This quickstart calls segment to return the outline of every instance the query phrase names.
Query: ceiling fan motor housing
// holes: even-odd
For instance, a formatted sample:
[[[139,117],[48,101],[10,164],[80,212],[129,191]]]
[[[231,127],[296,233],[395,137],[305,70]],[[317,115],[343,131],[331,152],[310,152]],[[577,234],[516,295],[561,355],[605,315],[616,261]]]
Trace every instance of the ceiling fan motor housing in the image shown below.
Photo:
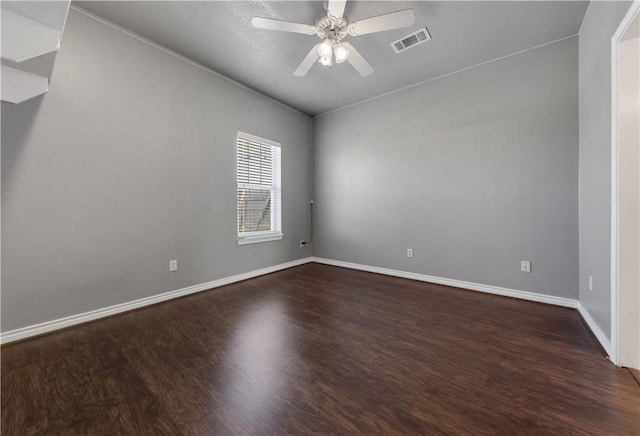
[[[349,22],[346,18],[342,17],[338,19],[324,15],[318,19],[316,23],[317,35],[323,39],[329,39],[335,42],[341,41],[348,33]]]

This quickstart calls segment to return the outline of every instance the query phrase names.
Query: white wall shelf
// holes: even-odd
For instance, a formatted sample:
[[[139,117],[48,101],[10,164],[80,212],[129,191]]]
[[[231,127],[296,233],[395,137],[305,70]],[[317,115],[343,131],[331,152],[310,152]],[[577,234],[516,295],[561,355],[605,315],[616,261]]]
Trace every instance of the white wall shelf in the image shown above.
[[[70,4],[68,1],[30,2],[2,1],[1,20],[2,44],[0,50],[2,62],[2,76],[0,94],[1,100],[12,103],[19,103],[47,92],[55,58],[55,52],[59,49],[62,32]],[[33,59],[36,63],[39,71],[31,71],[35,65],[29,61]]]
[[[42,76],[19,70],[3,65],[1,67],[2,76],[0,94],[2,101],[17,104],[47,92],[49,81],[47,77]]]
[[[2,10],[2,58],[10,60],[18,63],[59,49],[61,32],[38,22],[21,16],[7,10]]]

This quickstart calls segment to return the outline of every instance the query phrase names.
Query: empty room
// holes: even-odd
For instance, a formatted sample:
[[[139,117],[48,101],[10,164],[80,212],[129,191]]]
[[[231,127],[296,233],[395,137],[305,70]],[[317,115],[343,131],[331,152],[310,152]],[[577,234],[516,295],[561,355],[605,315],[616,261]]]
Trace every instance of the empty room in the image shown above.
[[[287,434],[640,435],[640,1],[1,1],[1,435],[283,435]]]

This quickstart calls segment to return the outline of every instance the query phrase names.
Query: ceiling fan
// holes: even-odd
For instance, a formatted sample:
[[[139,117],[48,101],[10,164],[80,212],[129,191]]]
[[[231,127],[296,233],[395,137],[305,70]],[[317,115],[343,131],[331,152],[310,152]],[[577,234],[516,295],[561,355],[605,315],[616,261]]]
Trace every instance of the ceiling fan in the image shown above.
[[[318,59],[323,66],[333,67],[333,61],[340,63],[348,61],[360,75],[367,76],[373,72],[373,68],[351,44],[341,41],[347,36],[357,36],[405,27],[412,25],[416,16],[412,9],[407,9],[385,14],[354,22],[350,22],[344,15],[346,0],[328,0],[325,14],[318,18],[315,25],[311,25],[260,17],[253,17],[252,22],[253,26],[257,28],[313,35],[317,35],[322,41],[313,47],[294,72],[294,76],[305,76]]]

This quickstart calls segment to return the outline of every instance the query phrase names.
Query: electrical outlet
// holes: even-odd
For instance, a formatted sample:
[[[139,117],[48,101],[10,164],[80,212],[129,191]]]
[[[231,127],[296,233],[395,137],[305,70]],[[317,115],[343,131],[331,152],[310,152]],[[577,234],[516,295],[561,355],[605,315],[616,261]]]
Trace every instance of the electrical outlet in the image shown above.
[[[169,271],[176,271],[178,269],[177,260],[170,260],[169,265]]]
[[[531,271],[531,262],[529,261],[521,261],[521,272],[525,272],[530,273]]]
[[[306,241],[302,240],[299,242],[299,246],[302,247],[306,247],[304,246],[308,243]]]
[[[412,248],[408,248],[407,251],[407,257],[412,258],[414,255],[413,250]]]
[[[588,278],[588,289],[589,291],[593,291],[593,277],[589,275]]]

